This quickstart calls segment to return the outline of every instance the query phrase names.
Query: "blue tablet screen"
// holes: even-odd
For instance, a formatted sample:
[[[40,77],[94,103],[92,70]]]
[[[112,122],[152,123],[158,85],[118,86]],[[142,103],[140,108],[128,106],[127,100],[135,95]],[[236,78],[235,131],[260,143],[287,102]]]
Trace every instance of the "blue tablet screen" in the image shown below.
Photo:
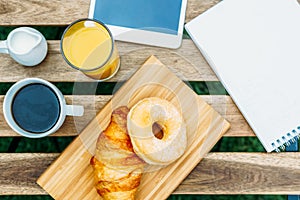
[[[96,0],[94,14],[94,19],[104,22],[105,24],[139,29],[148,30],[176,35],[178,31],[179,22],[182,0]]]

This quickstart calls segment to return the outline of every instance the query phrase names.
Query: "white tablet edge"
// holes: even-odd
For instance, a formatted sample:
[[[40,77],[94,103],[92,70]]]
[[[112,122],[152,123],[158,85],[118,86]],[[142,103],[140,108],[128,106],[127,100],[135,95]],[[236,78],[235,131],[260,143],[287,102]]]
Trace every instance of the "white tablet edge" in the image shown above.
[[[180,17],[178,25],[179,30],[177,31],[177,35],[172,34],[168,34],[159,32],[143,30],[124,27],[119,26],[107,25],[111,31],[114,37],[114,39],[118,40],[149,45],[171,48],[176,49],[180,47],[181,45],[184,26],[185,17],[187,2],[187,0],[182,0],[181,10],[180,13]],[[96,0],[91,0],[90,2],[89,17],[91,19],[93,19]]]

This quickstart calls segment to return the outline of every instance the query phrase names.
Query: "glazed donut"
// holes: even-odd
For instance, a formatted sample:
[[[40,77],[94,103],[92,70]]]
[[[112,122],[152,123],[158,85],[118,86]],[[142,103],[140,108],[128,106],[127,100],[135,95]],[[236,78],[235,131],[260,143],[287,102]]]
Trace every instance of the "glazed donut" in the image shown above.
[[[155,97],[149,97],[151,98],[146,98],[140,101],[131,108],[127,118],[127,125],[128,131],[135,153],[148,164],[157,165],[168,165],[180,157],[184,153],[187,144],[186,127],[181,115],[173,104],[166,100]],[[158,124],[163,132],[163,136],[160,139],[155,136],[152,129],[154,123]]]

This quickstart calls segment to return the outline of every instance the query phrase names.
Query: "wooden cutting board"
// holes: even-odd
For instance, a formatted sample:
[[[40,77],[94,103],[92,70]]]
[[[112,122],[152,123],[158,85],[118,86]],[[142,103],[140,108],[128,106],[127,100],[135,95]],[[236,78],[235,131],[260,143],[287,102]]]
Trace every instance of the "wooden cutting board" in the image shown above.
[[[186,124],[187,128],[188,145],[184,155],[175,162],[164,168],[154,171],[144,173],[135,199],[164,199],[168,197],[199,162],[210,150],[229,128],[229,123],[225,120],[210,106],[205,102],[158,60],[152,55],[145,63],[118,91],[107,104],[87,126],[82,132],[65,150],[61,155],[42,175],[36,182],[42,187],[55,199],[101,199],[94,188],[93,170],[89,163],[95,149],[97,139],[100,132],[106,128],[110,121],[112,110],[122,105],[126,105],[130,108],[140,100],[144,98],[154,96],[166,99],[173,103],[182,114]]]

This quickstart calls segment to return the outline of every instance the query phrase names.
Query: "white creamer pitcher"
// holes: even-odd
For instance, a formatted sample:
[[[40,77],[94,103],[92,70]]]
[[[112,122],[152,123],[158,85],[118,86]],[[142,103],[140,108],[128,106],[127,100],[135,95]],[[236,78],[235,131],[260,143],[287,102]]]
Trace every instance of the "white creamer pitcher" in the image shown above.
[[[4,53],[8,54],[16,61],[22,65],[27,66],[33,66],[38,64],[42,62],[46,56],[48,48],[46,40],[42,34],[38,31],[32,28],[28,27],[22,27],[14,29],[8,36],[6,41],[0,41],[0,53]]]

